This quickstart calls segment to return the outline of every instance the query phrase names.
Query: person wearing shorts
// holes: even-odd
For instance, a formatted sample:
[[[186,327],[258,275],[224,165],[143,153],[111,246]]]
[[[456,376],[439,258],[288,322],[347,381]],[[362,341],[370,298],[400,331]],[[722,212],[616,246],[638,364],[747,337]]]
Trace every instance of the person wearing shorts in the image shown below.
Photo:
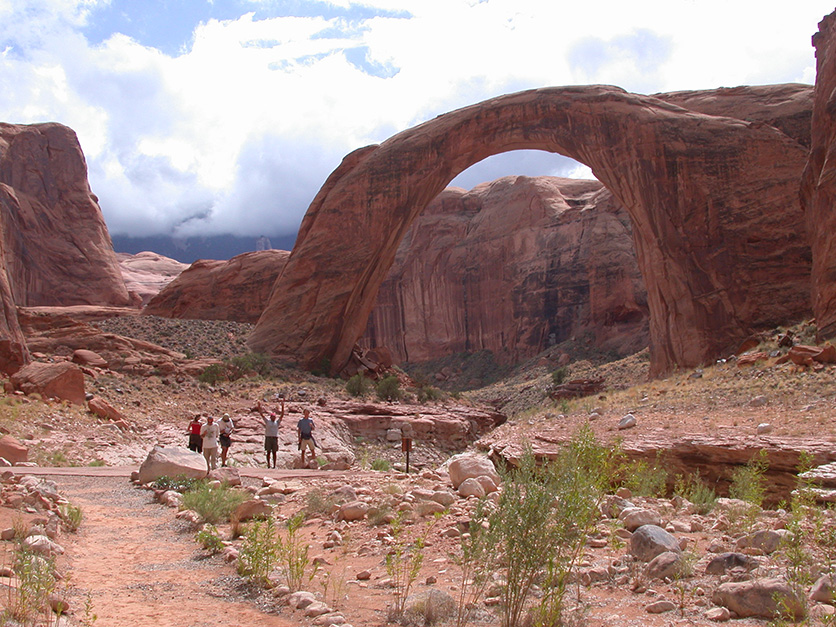
[[[299,420],[297,424],[298,442],[298,446],[301,453],[301,462],[304,467],[305,463],[305,452],[307,448],[311,451],[311,458],[313,459],[315,455],[315,441],[312,432],[314,428],[314,424],[310,417],[310,410],[306,408],[303,412],[303,418]]]
[[[234,429],[234,425],[230,418],[229,414],[224,413],[222,419],[219,424],[220,431],[219,436],[221,451],[220,457],[221,457],[222,466],[226,466],[227,458],[230,446],[231,446],[231,435]]]
[[[263,419],[265,430],[265,439],[264,444],[267,462],[267,467],[271,469],[271,455],[272,457],[272,468],[276,469],[276,459],[278,447],[278,433],[284,414],[284,398],[281,396],[281,408],[278,415],[273,411],[265,410],[259,401],[257,408]]]
[[[202,424],[200,421],[200,415],[198,414],[192,418],[188,426],[187,432],[189,439],[188,448],[193,451],[198,453],[202,453],[202,441],[201,432]]]

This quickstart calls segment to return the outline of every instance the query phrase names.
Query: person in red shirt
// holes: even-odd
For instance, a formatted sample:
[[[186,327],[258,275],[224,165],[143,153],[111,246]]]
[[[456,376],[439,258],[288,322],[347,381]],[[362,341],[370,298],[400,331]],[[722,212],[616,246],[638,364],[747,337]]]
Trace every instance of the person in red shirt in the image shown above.
[[[189,436],[188,448],[193,451],[198,453],[202,453],[202,438],[200,434],[201,430],[200,414],[194,416],[188,426],[187,432]]]

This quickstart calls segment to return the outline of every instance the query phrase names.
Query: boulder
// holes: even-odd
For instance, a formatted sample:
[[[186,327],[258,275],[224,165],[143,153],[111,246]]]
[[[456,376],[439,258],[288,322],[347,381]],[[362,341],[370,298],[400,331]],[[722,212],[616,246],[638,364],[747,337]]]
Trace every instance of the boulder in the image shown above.
[[[743,536],[736,541],[736,550],[742,550],[748,548],[756,549],[768,555],[777,550],[780,545],[784,533],[773,530],[760,530],[753,533]]]
[[[452,457],[448,464],[448,472],[454,489],[458,489],[461,484],[467,479],[471,478],[476,479],[481,476],[486,476],[493,480],[495,485],[499,484],[501,480],[491,460],[483,455],[464,453]]]
[[[3,435],[0,439],[0,457],[5,459],[12,464],[22,463],[28,461],[28,448],[15,438],[9,435]]]
[[[630,539],[630,551],[633,556],[640,561],[644,562],[648,562],[661,553],[667,552],[682,553],[679,544],[675,537],[660,527],[648,524],[636,529]]]
[[[138,477],[139,483],[150,483],[163,476],[172,476],[183,475],[187,477],[198,478],[206,477],[207,473],[206,460],[202,455],[185,448],[155,446],[140,466]]]
[[[58,398],[79,405],[84,405],[85,401],[84,375],[77,365],[67,362],[48,363],[38,362],[32,362],[11,376],[11,381],[15,388],[27,394],[38,393],[44,398]]]
[[[361,520],[365,517],[370,507],[365,502],[357,500],[341,505],[339,509],[338,518],[342,520],[350,521]]]
[[[62,546],[54,542],[47,535],[30,535],[24,539],[22,543],[25,548],[39,555],[47,557],[52,557],[63,554],[65,551]]]
[[[661,526],[661,518],[658,512],[646,508],[634,507],[627,507],[621,511],[618,518],[626,529],[632,532],[644,525],[652,525]]]
[[[404,603],[404,616],[407,620],[416,624],[428,624],[445,623],[455,615],[457,606],[456,600],[448,593],[438,589],[432,589],[418,592],[407,597]]]
[[[727,608],[741,618],[752,617],[771,619],[781,616],[788,616],[796,620],[803,618],[806,613],[806,604],[786,582],[780,579],[762,579],[738,582],[730,582],[722,584],[716,589],[711,600],[716,604]]]
[[[476,478],[467,478],[459,484],[457,491],[460,496],[465,498],[470,496],[474,496],[481,498],[485,496],[486,492],[484,488]]]
[[[809,596],[810,599],[817,602],[835,605],[836,585],[836,577],[832,574],[825,574],[815,581],[811,589]]]
[[[78,349],[73,352],[72,359],[73,362],[82,366],[104,368],[108,368],[108,362],[98,354],[96,352],[84,349]]]
[[[211,480],[217,480],[230,486],[241,486],[242,484],[240,472],[237,468],[226,466],[228,467],[223,467],[217,468],[209,472],[208,477]]]
[[[125,416],[104,399],[95,395],[94,397],[87,401],[88,409],[97,416],[103,419],[121,422],[126,422]]]
[[[725,552],[712,557],[705,569],[706,574],[722,575],[734,568],[741,568],[750,571],[755,569],[759,564],[758,560],[745,554],[739,553]]]
[[[666,551],[661,553],[648,562],[645,573],[649,579],[674,579],[680,574],[682,565],[682,556],[680,552]]]
[[[272,515],[272,506],[268,503],[260,499],[250,499],[241,503],[232,514],[232,520],[242,522],[258,518],[265,518]]]

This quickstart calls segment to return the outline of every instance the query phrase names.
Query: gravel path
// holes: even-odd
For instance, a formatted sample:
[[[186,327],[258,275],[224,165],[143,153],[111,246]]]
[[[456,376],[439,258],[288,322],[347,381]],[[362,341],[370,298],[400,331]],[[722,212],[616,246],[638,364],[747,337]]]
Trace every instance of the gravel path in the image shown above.
[[[71,601],[79,618],[89,591],[97,624],[112,627],[134,627],[138,625],[154,625],[158,627],[249,627],[255,624],[267,627],[288,627],[299,622],[262,611],[252,602],[247,601],[248,589],[242,587],[232,568],[216,557],[207,559],[193,539],[193,531],[189,525],[175,519],[171,510],[154,502],[150,492],[136,488],[123,477],[52,476],[66,498],[83,509],[84,517],[79,533],[62,538],[67,550],[73,596]]]

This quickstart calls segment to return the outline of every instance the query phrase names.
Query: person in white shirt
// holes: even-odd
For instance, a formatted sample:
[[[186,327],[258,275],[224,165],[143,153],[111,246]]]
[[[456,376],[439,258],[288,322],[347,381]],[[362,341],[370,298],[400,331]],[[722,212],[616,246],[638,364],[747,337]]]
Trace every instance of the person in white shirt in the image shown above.
[[[222,419],[219,424],[220,432],[219,436],[221,451],[220,455],[222,466],[226,466],[227,458],[230,446],[231,446],[231,435],[234,429],[234,425],[228,413],[224,413]]]
[[[261,415],[264,423],[265,431],[265,439],[264,444],[267,461],[267,467],[271,469],[271,455],[272,457],[272,468],[276,469],[276,460],[278,445],[278,433],[284,414],[284,398],[281,396],[281,407],[279,413],[264,409],[260,401],[257,406],[257,410]]]
[[[214,417],[208,416],[206,424],[202,426],[200,434],[202,438],[203,450],[203,454],[206,460],[208,472],[217,468],[218,450],[218,437],[220,433],[220,428],[214,421]]]

